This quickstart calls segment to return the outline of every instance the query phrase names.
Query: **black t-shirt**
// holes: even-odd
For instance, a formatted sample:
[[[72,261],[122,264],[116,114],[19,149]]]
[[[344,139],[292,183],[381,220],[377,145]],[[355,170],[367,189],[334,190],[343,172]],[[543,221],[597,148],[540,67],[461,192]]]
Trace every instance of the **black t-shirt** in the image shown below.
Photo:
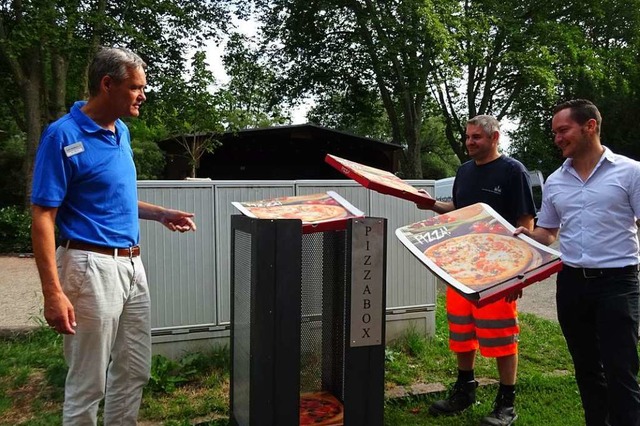
[[[456,174],[452,193],[454,206],[459,209],[475,203],[482,202],[488,204],[511,224],[517,227],[517,219],[525,214],[535,216],[535,206],[531,189],[529,175],[525,167],[519,161],[503,155],[492,162],[478,166],[473,160],[467,162],[460,166]]]

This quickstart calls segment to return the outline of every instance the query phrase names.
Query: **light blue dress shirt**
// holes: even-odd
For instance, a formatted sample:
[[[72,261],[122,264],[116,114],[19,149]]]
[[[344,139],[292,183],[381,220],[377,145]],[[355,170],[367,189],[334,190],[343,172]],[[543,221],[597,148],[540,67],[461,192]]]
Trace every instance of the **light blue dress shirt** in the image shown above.
[[[567,159],[560,168],[550,175],[544,186],[543,193],[542,206],[537,218],[537,226],[548,228],[559,228],[559,239],[563,262],[569,266],[591,268],[612,268],[638,264],[639,258],[638,252],[639,248],[636,221],[640,212],[640,162],[628,158],[614,153],[606,147],[603,155],[589,177],[583,182],[572,165],[572,159]]]

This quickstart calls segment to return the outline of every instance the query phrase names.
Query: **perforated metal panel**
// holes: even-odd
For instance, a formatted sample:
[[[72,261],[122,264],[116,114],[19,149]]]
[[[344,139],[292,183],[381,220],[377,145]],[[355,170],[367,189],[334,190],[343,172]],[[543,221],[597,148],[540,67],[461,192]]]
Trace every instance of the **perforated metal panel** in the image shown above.
[[[235,366],[232,379],[234,383],[233,394],[233,408],[239,425],[249,425],[251,420],[249,407],[251,402],[250,381],[251,335],[250,319],[251,315],[251,291],[252,239],[250,234],[235,229],[235,242],[234,265],[235,275],[233,300],[234,306],[233,319],[235,327],[233,341]]]
[[[302,393],[330,389],[340,399],[343,395],[344,367],[344,331],[345,327],[344,300],[346,287],[344,269],[346,264],[344,231],[304,234],[302,242],[301,317],[301,356],[300,389]]]

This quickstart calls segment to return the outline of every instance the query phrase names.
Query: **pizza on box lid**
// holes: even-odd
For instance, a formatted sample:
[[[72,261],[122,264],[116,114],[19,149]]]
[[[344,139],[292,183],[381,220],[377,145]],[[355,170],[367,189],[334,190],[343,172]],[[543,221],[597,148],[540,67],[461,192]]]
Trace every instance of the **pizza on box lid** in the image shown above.
[[[512,232],[516,229],[489,206],[482,202],[433,217],[396,229],[396,235],[405,246],[436,275],[464,296],[480,305],[496,300],[510,292],[543,279],[561,269],[560,253],[543,245],[523,235],[514,236]]]
[[[435,200],[426,193],[420,191],[397,176],[390,172],[369,166],[329,154],[327,154],[324,161],[329,164],[345,175],[351,178],[365,187],[381,193],[390,195],[412,201],[419,205],[428,207],[434,204]]]
[[[347,220],[351,218],[364,217],[364,213],[358,209],[334,191],[298,196],[289,196],[249,202],[232,202],[233,206],[247,216],[262,219],[301,219],[304,233],[330,230],[345,229]]]

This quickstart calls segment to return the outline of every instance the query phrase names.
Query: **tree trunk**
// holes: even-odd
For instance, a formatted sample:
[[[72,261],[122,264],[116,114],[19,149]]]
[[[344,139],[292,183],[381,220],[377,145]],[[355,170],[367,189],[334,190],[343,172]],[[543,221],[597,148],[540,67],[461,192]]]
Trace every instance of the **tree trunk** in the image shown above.
[[[403,152],[403,160],[401,165],[402,175],[403,179],[422,179],[421,141],[420,140],[419,132],[416,128],[415,123],[410,123],[408,119],[405,125],[407,127],[405,133],[407,147]]]
[[[53,120],[61,117],[67,113],[67,107],[65,101],[67,89],[67,81],[68,61],[64,57],[56,53],[52,55],[52,71],[53,79],[52,102],[51,114]]]
[[[25,190],[24,207],[29,209],[32,188],[34,161],[40,138],[42,129],[42,109],[40,101],[40,97],[42,86],[42,78],[39,54],[33,54],[30,59],[30,69],[31,73],[28,78],[23,81],[22,86],[22,91],[25,108],[26,136],[26,154],[24,160],[22,169],[25,180]]]

